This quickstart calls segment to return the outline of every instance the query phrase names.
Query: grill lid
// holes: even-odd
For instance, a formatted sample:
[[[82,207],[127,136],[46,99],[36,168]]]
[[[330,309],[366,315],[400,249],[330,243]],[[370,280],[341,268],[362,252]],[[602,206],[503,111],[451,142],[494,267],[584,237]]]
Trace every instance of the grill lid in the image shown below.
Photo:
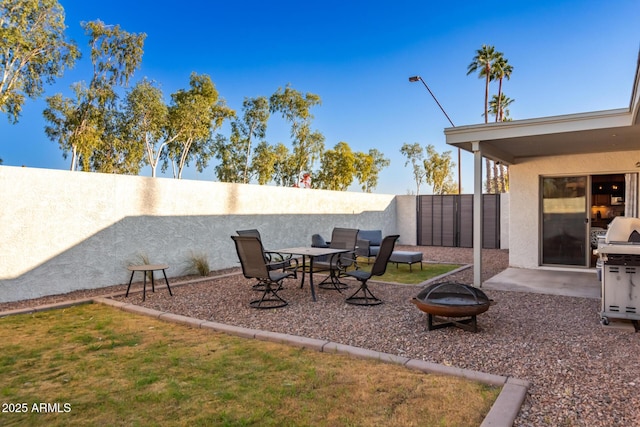
[[[640,243],[640,218],[624,217],[615,217],[609,225],[605,238],[605,243],[609,244],[610,243]]]

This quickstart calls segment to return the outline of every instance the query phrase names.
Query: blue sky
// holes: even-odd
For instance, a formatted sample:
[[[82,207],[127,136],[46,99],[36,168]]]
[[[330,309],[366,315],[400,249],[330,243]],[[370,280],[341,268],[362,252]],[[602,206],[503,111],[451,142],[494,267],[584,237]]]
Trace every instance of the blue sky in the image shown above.
[[[85,57],[53,85],[47,86],[45,96],[61,93],[70,96],[70,83],[90,78],[89,48],[79,22],[99,19],[108,24],[118,24],[127,31],[147,33],[142,68],[134,75],[134,82],[145,77],[158,82],[168,100],[171,93],[188,86],[190,72],[209,75],[227,104],[240,113],[244,97],[269,96],[289,83],[294,89],[319,95],[323,104],[313,110],[313,128],[324,133],[326,149],[344,140],[355,152],[377,147],[392,163],[381,174],[376,192],[396,194],[415,192],[416,185],[399,151],[403,143],[433,144],[441,152],[449,149],[442,130],[450,125],[422,84],[408,82],[408,76],[422,75],[456,126],[483,123],[484,82],[475,75],[466,76],[467,67],[481,44],[495,45],[514,67],[511,80],[504,83],[504,94],[515,100],[510,109],[510,117],[520,119],[628,107],[640,44],[640,4],[637,0],[597,1],[514,1],[501,8],[476,1],[422,2],[399,0],[386,2],[372,1],[209,1],[113,0],[106,2],[59,0],[65,10],[69,36],[77,42]],[[70,167],[58,145],[45,137],[43,116],[44,98],[26,103],[19,124],[13,125],[0,116],[0,156],[6,165],[61,169]],[[278,116],[270,118],[267,141],[290,143],[288,125]],[[472,155],[462,152],[462,184],[464,193],[472,192]],[[193,168],[184,174],[185,179],[215,180],[213,165],[199,175]],[[424,183],[420,193],[431,192]]]

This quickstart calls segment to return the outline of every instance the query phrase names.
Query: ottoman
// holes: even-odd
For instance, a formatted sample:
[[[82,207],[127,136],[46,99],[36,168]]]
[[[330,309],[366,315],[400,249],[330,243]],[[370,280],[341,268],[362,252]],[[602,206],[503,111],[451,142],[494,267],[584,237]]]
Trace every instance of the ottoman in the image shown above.
[[[396,263],[396,267],[398,267],[399,263],[409,264],[410,268],[410,271],[412,271],[412,263],[420,263],[421,269],[422,271],[422,259],[423,255],[422,252],[398,251],[394,251],[391,255],[389,262]]]

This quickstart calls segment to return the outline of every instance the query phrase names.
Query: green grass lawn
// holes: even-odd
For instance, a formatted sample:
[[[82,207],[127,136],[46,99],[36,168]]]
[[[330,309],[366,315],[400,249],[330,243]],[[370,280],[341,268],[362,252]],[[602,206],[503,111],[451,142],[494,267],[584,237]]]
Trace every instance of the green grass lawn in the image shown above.
[[[419,264],[413,264],[410,270],[410,266],[406,264],[399,264],[397,267],[395,263],[388,263],[386,271],[384,275],[378,277],[374,277],[373,280],[378,280],[388,282],[408,284],[418,284],[430,279],[449,272],[461,267],[461,265],[453,264],[445,264],[423,263],[422,271]],[[370,271],[373,261],[368,265],[365,258],[358,258],[358,265],[362,270]]]
[[[413,426],[479,426],[501,389],[456,378],[425,374],[395,365],[312,351],[269,342],[245,339],[160,321],[96,304],[89,304],[71,308],[0,318],[0,425],[95,426],[129,425],[240,426]]]

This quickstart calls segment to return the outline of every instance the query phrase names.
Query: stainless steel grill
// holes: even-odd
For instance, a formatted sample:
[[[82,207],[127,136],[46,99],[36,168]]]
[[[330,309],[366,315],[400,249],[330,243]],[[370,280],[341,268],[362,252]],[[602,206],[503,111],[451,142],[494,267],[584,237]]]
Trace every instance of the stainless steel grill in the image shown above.
[[[601,322],[605,325],[609,323],[609,318],[614,318],[631,320],[636,330],[640,329],[638,322],[640,318],[640,218],[616,217],[610,224],[603,244],[599,246],[598,251],[601,257],[603,270],[602,279],[602,293]]]

